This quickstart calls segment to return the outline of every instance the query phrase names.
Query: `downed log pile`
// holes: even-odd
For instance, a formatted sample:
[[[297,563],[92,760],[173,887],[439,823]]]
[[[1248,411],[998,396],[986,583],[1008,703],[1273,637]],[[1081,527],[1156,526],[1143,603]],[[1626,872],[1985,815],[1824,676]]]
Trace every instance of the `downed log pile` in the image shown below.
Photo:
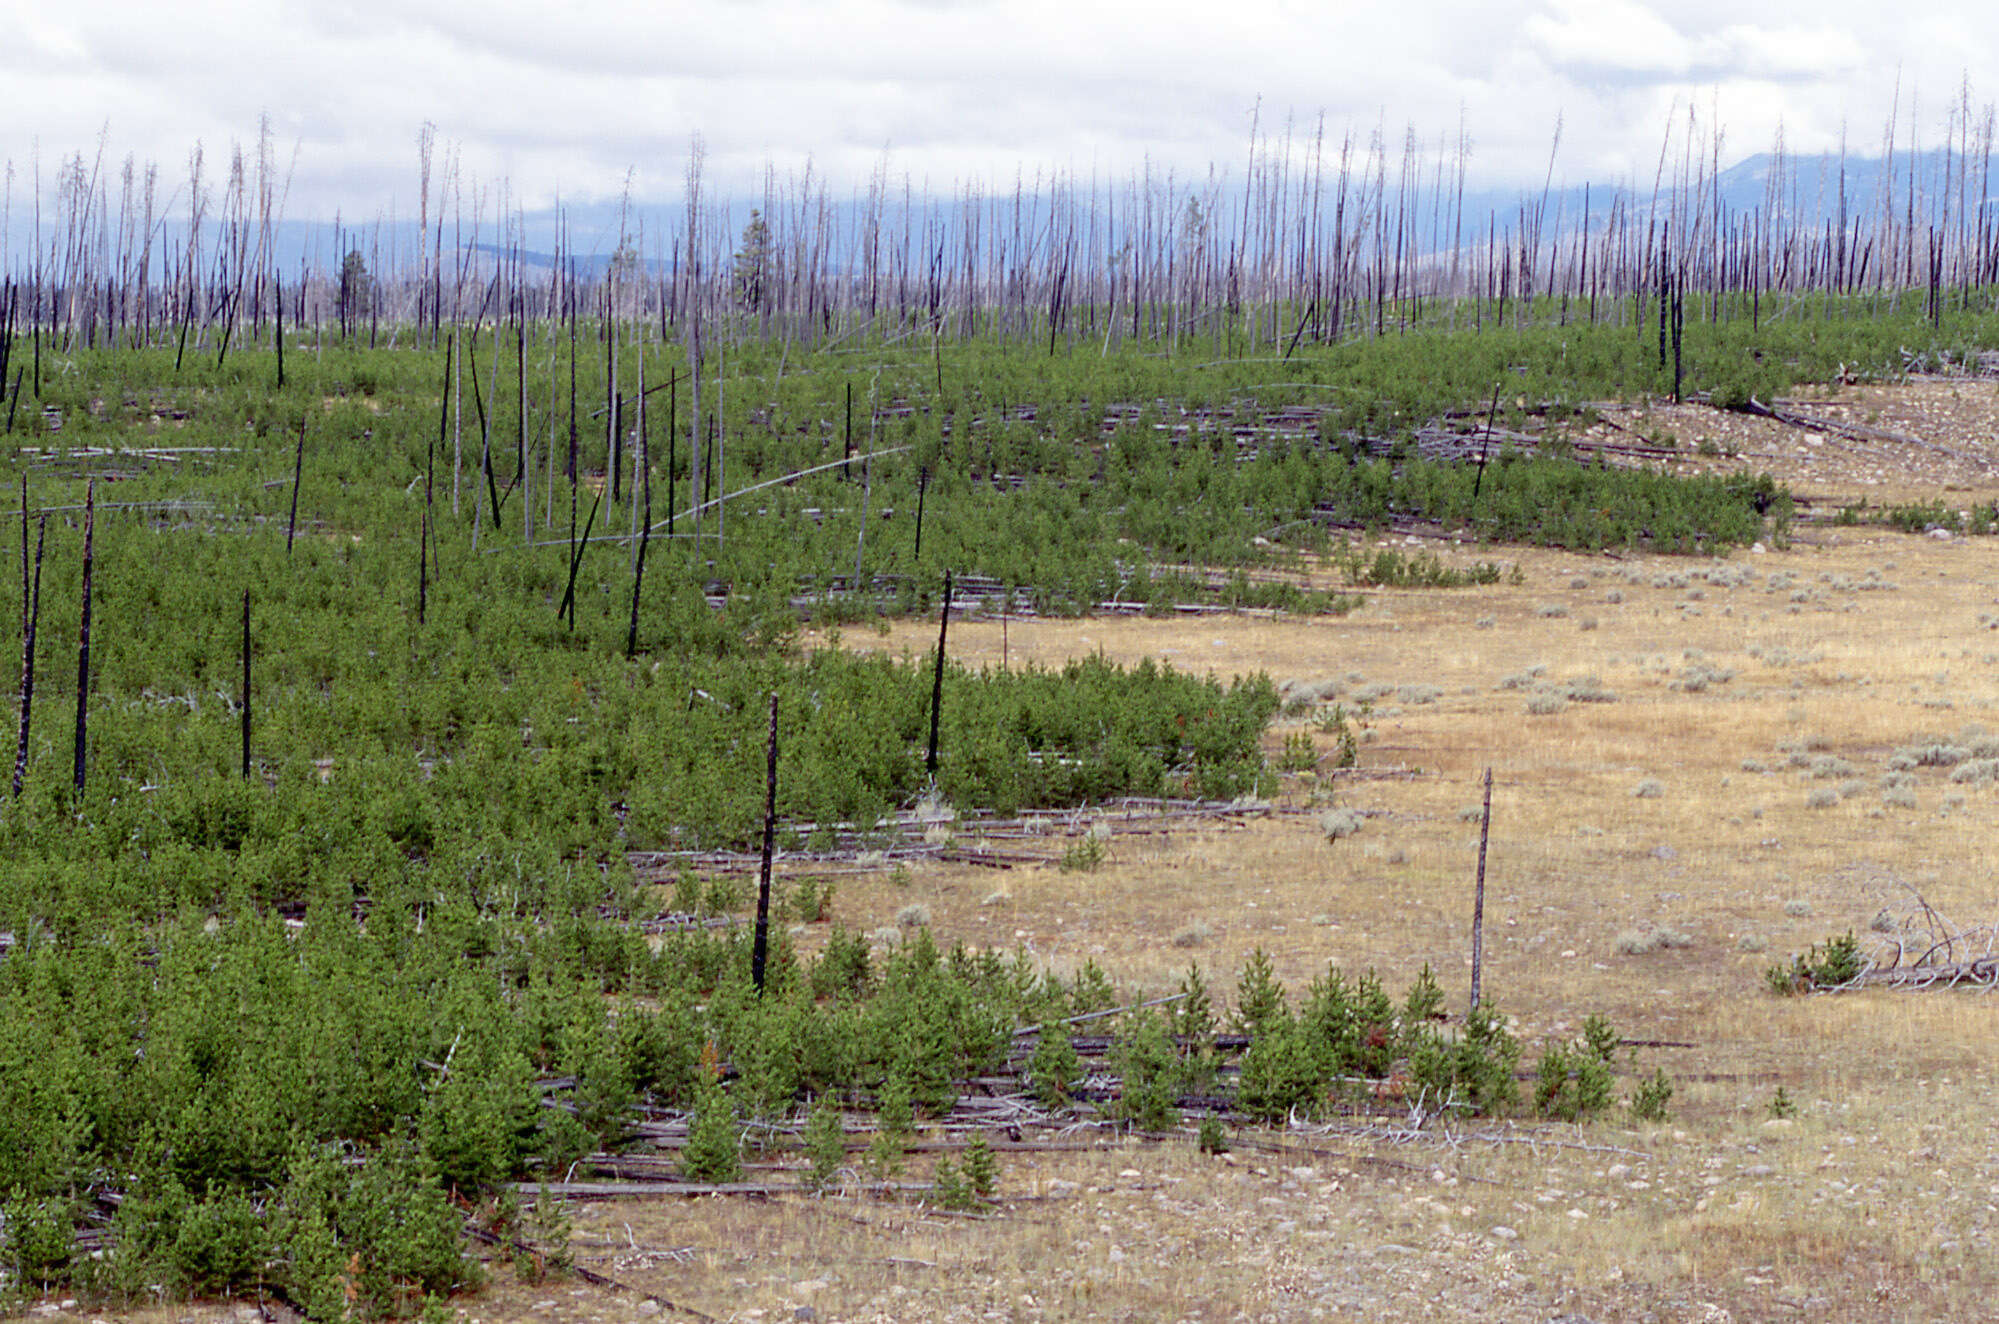
[[[864,830],[857,824],[800,822],[783,825],[789,834],[811,841],[825,828],[832,842],[822,849],[777,850],[773,863],[780,867],[803,867],[816,876],[869,873],[917,859],[1006,869],[1059,862],[1060,844],[1107,823],[1113,835],[1151,835],[1196,822],[1240,822],[1279,815],[1299,816],[1311,811],[1247,797],[1229,801],[1148,797],[1122,797],[1082,809],[1026,810],[1011,818],[923,805],[898,812]],[[641,877],[655,877],[684,868],[708,875],[754,875],[762,858],[756,851],[632,851],[627,858]],[[1055,850],[1031,849],[1029,843],[1049,842]],[[995,847],[994,841],[1021,844]]]

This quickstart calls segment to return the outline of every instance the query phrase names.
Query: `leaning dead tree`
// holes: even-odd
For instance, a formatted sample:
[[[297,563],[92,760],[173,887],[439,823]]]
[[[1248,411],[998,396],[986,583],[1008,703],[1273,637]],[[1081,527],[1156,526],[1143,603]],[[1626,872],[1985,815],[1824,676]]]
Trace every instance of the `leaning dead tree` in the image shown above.
[[[1961,925],[1944,916],[1914,888],[1904,883],[1914,904],[1899,920],[1884,909],[1877,917],[1866,942],[1850,934],[1813,948],[1811,953],[1795,958],[1788,972],[1795,992],[1836,993],[1875,988],[1918,990],[1972,987],[1987,991],[1999,989],[1999,921]],[[1773,985],[1785,968],[1778,966],[1772,973]]]

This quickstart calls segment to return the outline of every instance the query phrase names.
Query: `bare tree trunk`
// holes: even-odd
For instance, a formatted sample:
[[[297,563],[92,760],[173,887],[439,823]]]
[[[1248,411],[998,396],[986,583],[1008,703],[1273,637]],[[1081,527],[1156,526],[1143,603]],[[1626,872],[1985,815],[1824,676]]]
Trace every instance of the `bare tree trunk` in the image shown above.
[[[1482,813],[1475,887],[1471,958],[1472,964],[1470,1008],[1475,1011],[1480,1001],[1482,977],[1482,933],[1487,847],[1491,814],[1492,773],[1488,766],[1484,776]]]
[[[523,502],[523,542],[531,546],[533,539],[533,517],[532,460],[528,443],[528,424],[527,391],[525,373],[525,338],[526,310],[524,304],[519,309],[519,320],[517,325],[518,431],[517,480],[520,484]]]
[[[30,724],[34,686],[35,641],[39,612],[39,584],[47,518],[45,514],[39,519],[32,574],[32,586],[24,602],[23,654],[17,751],[12,794],[18,799],[22,792],[29,751]],[[23,536],[25,549],[26,512],[26,492],[24,479],[23,498]]]

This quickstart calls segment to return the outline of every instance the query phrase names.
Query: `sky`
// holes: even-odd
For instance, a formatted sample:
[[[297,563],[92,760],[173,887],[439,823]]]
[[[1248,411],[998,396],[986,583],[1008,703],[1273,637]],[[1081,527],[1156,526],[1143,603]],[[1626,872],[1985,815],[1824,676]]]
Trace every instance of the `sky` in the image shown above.
[[[849,197],[876,175],[939,194],[1051,179],[1241,180],[1252,134],[1304,154],[1323,125],[1329,153],[1379,132],[1397,154],[1409,133],[1432,150],[1466,136],[1473,185],[1529,189],[1554,183],[1651,181],[1670,128],[1675,147],[1720,131],[1723,165],[1783,141],[1789,151],[1878,153],[1889,122],[1937,147],[1967,87],[1976,125],[1999,92],[1999,31],[1985,2],[1638,0],[1225,0],[1197,5],[1166,0],[604,0],[574,6],[507,0],[0,0],[0,156],[13,164],[15,197],[70,156],[158,165],[163,196],[184,189],[196,145],[216,186],[235,148],[253,155],[265,116],[287,219],[366,220],[416,211],[421,129],[435,126],[435,180],[484,210],[632,198],[656,206],[681,198],[698,141],[704,191],[718,201],[761,197],[767,177],[791,187],[808,178]]]

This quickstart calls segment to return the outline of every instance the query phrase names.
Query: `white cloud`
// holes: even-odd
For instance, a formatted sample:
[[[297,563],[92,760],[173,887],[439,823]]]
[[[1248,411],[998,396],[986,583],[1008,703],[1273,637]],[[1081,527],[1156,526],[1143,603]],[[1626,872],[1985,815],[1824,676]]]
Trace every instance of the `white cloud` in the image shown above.
[[[1827,28],[1766,28],[1748,25],[1732,25],[1721,30],[1720,37],[1729,65],[1745,76],[1771,80],[1832,82],[1857,74],[1865,76],[1869,53],[1849,30]]]
[[[1686,76],[1701,62],[1697,46],[1657,14],[1633,0],[1554,0],[1552,14],[1536,14],[1527,19],[1526,30],[1533,43],[1557,70],[1576,70],[1587,76]]]
[[[677,196],[692,135],[705,138],[712,190],[760,194],[765,170],[813,171],[839,193],[860,187],[883,160],[942,191],[962,181],[1064,172],[1124,180],[1145,167],[1183,181],[1241,175],[1253,113],[1266,143],[1290,137],[1300,155],[1324,121],[1330,152],[1382,136],[1393,159],[1411,128],[1427,150],[1470,133],[1475,180],[1539,185],[1557,117],[1564,123],[1557,180],[1651,175],[1663,135],[1694,105],[1706,133],[1718,115],[1734,153],[1764,149],[1781,121],[1793,147],[1875,142],[1897,104],[1934,141],[1962,76],[1993,70],[1995,42],[1983,7],[1949,0],[1888,9],[1856,0],[1825,0],[1808,12],[1788,0],[1512,0],[1407,0],[1391,6],[1320,0],[1238,0],[1222,5],[1130,0],[611,0],[570,8],[533,0],[195,0],[173,5],[122,0],[0,0],[0,71],[13,112],[0,151],[23,169],[38,145],[46,174],[62,154],[91,151],[107,123],[113,160],[132,152],[177,179],[196,140],[218,171],[268,112],[284,159],[297,147],[292,213],[414,211],[417,128],[430,120],[456,156],[461,184],[496,193],[503,179],[531,207],[555,196],[615,196],[629,176],[641,198]]]

